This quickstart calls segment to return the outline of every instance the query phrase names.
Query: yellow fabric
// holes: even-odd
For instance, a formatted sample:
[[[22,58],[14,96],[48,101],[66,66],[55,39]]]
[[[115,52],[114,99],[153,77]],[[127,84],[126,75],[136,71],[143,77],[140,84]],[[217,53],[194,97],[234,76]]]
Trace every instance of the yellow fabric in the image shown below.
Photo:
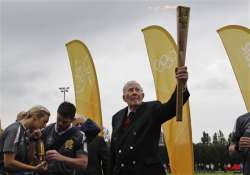
[[[97,123],[99,127],[102,127],[102,118],[101,111],[100,98],[97,78],[95,69],[93,61],[89,51],[85,44],[78,40],[74,40],[66,44],[67,49],[71,67],[74,85],[77,113],[84,115],[93,120]]]
[[[174,41],[169,33],[164,29],[159,26],[150,26],[142,30],[144,34],[147,50],[154,79],[155,87],[158,101],[159,100],[162,102],[166,102],[170,97],[176,87],[175,70],[177,66],[177,47]],[[171,170],[173,175],[194,175],[193,150],[192,141],[191,124],[190,117],[189,104],[188,102],[184,105],[183,112],[183,122],[176,122],[176,118],[173,119],[163,124],[162,129],[163,127],[165,141],[167,146],[170,163]]]
[[[222,28],[218,30],[218,32],[225,48],[230,61],[232,66],[237,80],[248,112],[250,112],[250,29],[247,28],[242,26],[234,25],[230,25]]]

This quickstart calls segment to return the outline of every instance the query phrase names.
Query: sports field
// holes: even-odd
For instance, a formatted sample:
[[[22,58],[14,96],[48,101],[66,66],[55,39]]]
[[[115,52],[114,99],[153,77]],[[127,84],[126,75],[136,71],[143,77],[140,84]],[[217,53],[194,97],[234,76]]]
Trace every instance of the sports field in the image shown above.
[[[235,173],[231,172],[223,173],[225,172],[220,172],[218,173],[195,173],[195,175],[242,175],[242,173]],[[172,175],[168,173],[167,175]]]
[[[228,173],[230,172],[226,173],[221,172],[223,173],[197,173],[194,175],[243,175],[240,173],[230,173],[232,172]]]

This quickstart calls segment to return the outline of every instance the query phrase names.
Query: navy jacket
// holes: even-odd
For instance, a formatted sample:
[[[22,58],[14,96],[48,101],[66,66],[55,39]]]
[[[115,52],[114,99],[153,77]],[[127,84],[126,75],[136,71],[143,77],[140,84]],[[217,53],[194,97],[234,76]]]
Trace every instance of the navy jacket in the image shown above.
[[[144,102],[139,107],[136,111],[131,123],[125,130],[122,125],[125,117],[127,114],[128,109],[127,107],[121,110],[114,115],[112,119],[112,125],[113,129],[111,141],[111,165],[112,175],[164,175],[165,173],[162,165],[160,160],[159,151],[159,146],[158,146],[161,128],[161,124],[168,120],[172,118],[176,115],[176,91],[175,91],[169,101],[165,103],[162,103],[158,101]],[[185,91],[184,96],[183,102],[185,103],[188,99],[189,95],[188,91]]]

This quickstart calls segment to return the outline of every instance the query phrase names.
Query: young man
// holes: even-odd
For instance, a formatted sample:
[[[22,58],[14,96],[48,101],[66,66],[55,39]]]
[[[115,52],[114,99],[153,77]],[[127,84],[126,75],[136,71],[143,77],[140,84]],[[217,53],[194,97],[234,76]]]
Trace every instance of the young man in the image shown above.
[[[85,141],[85,135],[77,128],[72,126],[72,122],[73,122],[76,111],[76,109],[74,105],[68,102],[64,102],[59,105],[57,112],[57,122],[52,124],[45,128],[42,132],[46,153],[46,159],[48,162],[48,171],[45,175],[74,175],[77,169],[86,169],[88,160],[87,151],[87,145]]]
[[[112,175],[165,175],[164,169],[160,161],[158,144],[160,135],[161,124],[175,116],[176,112],[176,90],[168,102],[162,103],[158,101],[146,102],[142,102],[144,95],[142,87],[135,81],[128,81],[123,88],[123,100],[129,105],[115,114],[112,119],[112,126],[113,128],[111,142],[111,156],[112,158],[111,163]],[[176,78],[185,84],[188,78],[187,67],[179,67],[176,72]],[[187,101],[189,94],[185,89],[183,103]]]
[[[250,112],[247,113],[237,118],[230,144],[229,148],[229,152],[231,155],[235,152],[236,152],[240,153],[244,161],[243,170],[243,174],[245,175],[249,175],[250,173],[250,151],[249,153],[250,147]]]

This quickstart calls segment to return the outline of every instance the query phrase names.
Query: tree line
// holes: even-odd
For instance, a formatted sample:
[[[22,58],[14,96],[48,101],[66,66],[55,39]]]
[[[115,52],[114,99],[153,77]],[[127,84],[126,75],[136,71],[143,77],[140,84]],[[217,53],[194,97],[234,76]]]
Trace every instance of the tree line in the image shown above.
[[[211,137],[207,132],[203,131],[202,136],[199,143],[193,143],[194,160],[195,168],[196,171],[223,171],[225,167],[229,165],[238,164],[242,162],[241,156],[239,154],[229,155],[228,148],[231,139],[232,133],[230,133],[227,139],[225,137],[222,131],[220,129],[219,131],[214,133]],[[160,146],[160,153],[162,161],[167,163],[166,164],[170,163],[169,162],[168,156],[167,154],[167,150],[164,146]]]

